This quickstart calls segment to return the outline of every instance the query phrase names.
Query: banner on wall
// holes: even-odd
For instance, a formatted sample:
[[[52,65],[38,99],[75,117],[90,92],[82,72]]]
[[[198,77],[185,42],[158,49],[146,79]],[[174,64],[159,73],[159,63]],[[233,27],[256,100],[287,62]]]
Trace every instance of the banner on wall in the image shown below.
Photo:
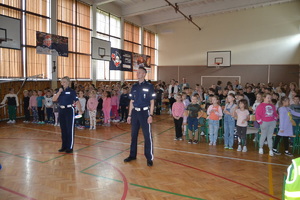
[[[141,66],[146,68],[150,68],[151,66],[151,57],[146,55],[135,53],[133,53],[133,69],[136,70]]]
[[[123,63],[122,67],[122,71],[128,71],[132,72],[133,71],[132,66],[132,52],[127,51],[123,50],[122,59]]]
[[[44,54],[57,56],[61,56],[68,57],[68,38],[66,37],[61,36],[37,31],[36,34],[36,44],[37,42],[36,53],[39,54]]]
[[[123,50],[114,48],[111,48],[111,57],[110,66],[110,70],[130,71],[132,71],[132,53],[128,51]]]
[[[111,48],[111,57],[110,66],[110,70],[120,70],[122,69],[121,64],[122,66],[122,51],[121,49]]]

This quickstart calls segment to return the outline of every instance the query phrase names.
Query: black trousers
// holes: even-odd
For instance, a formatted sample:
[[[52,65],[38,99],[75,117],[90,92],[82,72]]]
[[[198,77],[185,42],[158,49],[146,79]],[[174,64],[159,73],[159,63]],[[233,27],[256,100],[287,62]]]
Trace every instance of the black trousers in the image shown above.
[[[162,100],[160,99],[156,99],[155,102],[156,111],[155,112],[156,115],[160,115],[161,111]]]
[[[238,144],[244,146],[246,146],[246,137],[247,127],[236,126],[237,132],[237,134],[239,138],[240,139]]]
[[[127,120],[128,116],[128,106],[121,105],[120,108],[121,106],[121,120]]]
[[[53,119],[54,118],[53,115],[53,108],[46,108],[47,118],[48,121],[50,121],[51,117]]]
[[[289,139],[288,141],[289,137],[282,136],[276,135],[273,147],[275,149],[277,149],[278,144],[280,141],[282,137],[283,139],[284,147],[285,151],[288,151],[289,149]]]
[[[131,125],[132,123],[131,130],[132,130],[131,137],[130,156],[131,157],[136,158],[137,154],[137,147],[138,133],[141,126],[144,137],[144,154],[147,160],[153,160],[154,156],[153,155],[153,145],[151,128],[151,124],[149,124],[147,120],[148,120],[149,114],[150,116],[149,110],[145,110],[137,111],[133,108],[131,115]]]
[[[85,116],[84,118],[85,114],[86,111],[85,110],[82,114],[82,117],[75,120],[76,124],[81,126],[85,126]],[[77,112],[76,114],[78,114]]]
[[[38,120],[40,121],[44,121],[45,119],[44,109],[43,111],[42,108],[44,107],[37,107],[38,109]]]
[[[183,137],[182,136],[182,129],[183,117],[180,117],[178,120],[174,118],[175,129],[176,137],[177,138]]]
[[[30,111],[27,106],[26,108],[24,107],[25,121],[30,121]]]
[[[59,112],[59,117],[61,130],[62,144],[62,149],[68,149],[66,150],[73,149],[74,141],[74,119],[75,109],[72,107],[68,108],[62,109],[60,107]]]

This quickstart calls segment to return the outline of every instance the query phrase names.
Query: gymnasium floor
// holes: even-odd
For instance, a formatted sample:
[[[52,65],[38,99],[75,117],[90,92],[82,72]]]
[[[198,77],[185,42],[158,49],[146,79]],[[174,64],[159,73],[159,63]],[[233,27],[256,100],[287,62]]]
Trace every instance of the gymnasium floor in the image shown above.
[[[0,121],[0,162],[2,166],[0,173],[0,200],[21,200],[29,199],[50,200],[54,199],[59,200],[107,200],[128,199],[132,200],[145,199],[149,200],[220,199],[281,199],[283,178],[286,169],[291,162],[291,158],[284,155],[269,157],[267,153],[259,155],[252,139],[248,140],[248,152],[246,153],[223,149],[223,140],[220,139],[217,146],[209,146],[203,138],[199,144],[189,144],[185,141],[174,141],[174,127],[171,115],[154,116],[153,130],[154,150],[154,167],[148,167],[143,152],[143,137],[140,133],[139,142],[139,154],[137,160],[126,164],[122,160],[129,155],[130,139],[130,126],[124,123],[114,124],[110,127],[97,126],[97,130],[76,130],[74,154],[57,153],[61,145],[60,134],[60,128],[49,125],[23,124],[20,119],[14,126]]]

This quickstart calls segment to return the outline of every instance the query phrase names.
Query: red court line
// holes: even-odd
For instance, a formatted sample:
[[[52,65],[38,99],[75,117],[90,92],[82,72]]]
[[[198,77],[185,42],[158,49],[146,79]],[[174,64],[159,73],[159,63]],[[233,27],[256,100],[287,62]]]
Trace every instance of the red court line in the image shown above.
[[[25,140],[40,141],[54,142],[59,143],[57,142],[61,143],[61,140],[57,140],[43,139],[37,139],[23,138],[0,138],[0,140],[5,139],[21,140]],[[90,146],[94,145],[93,143],[92,145],[90,144],[79,143],[75,143],[73,144],[82,145]]]
[[[103,161],[99,159],[92,157],[83,155],[75,154],[83,157],[85,157],[97,160],[105,163],[109,165],[119,172],[119,173],[122,177],[124,185],[124,191],[121,199],[124,200],[125,200],[128,192],[128,182],[126,176],[120,171],[122,170],[120,170],[111,164],[106,161]]]
[[[230,179],[213,173],[203,170],[190,166],[173,161],[157,157],[154,157],[160,160],[164,160],[164,161],[179,165],[202,172],[228,181],[234,183],[252,190],[257,192],[275,199],[280,200],[280,199],[274,196],[264,192],[256,189],[254,188]],[[106,148],[110,149],[117,150],[124,152],[129,152],[128,150],[126,151],[119,149],[107,147],[103,147],[101,148]],[[116,170],[120,173],[121,173],[117,168]],[[144,154],[138,153],[139,155],[143,155]],[[100,145],[93,145],[95,146],[99,146],[100,148]],[[122,178],[124,174],[121,174]],[[93,158],[94,159],[98,160],[99,159]],[[36,140],[40,140],[38,139],[33,139]],[[110,164],[106,162],[107,164],[112,165]],[[127,186],[127,191],[128,189],[128,185]],[[19,139],[21,138],[17,138],[15,139]],[[42,140],[43,142],[43,139],[39,139]],[[127,181],[125,182],[128,184]],[[1,139],[3,139],[4,138],[0,138]],[[8,137],[7,139],[9,139]],[[47,141],[46,139],[45,141]],[[77,153],[76,155],[78,155]],[[92,158],[91,156],[90,158]],[[105,162],[104,160],[103,162]]]
[[[252,187],[241,183],[233,180],[216,174],[200,169],[187,165],[173,161],[169,160],[163,158],[155,157],[157,159],[172,163],[178,165],[192,169],[208,174],[225,180],[239,185],[245,187],[254,191],[270,197],[275,199],[280,200],[280,198],[278,198],[262,191],[256,189]],[[108,147],[102,147],[103,148],[111,149],[114,150],[118,150],[124,152],[129,152],[128,150],[126,151],[119,149]],[[143,155],[145,154],[138,153],[138,155]],[[99,143],[97,146],[101,147],[100,145]]]
[[[216,174],[200,169],[190,166],[173,161],[161,158],[157,158],[161,160],[162,160],[175,164],[182,166],[199,171],[216,177],[223,179],[228,181],[239,185],[247,188],[262,194],[278,200],[279,200],[281,199],[274,196],[264,192],[256,189],[252,187],[241,183],[233,180]]]
[[[122,172],[122,171],[118,169],[118,168],[106,161],[104,161],[100,159],[98,159],[94,157],[83,155],[77,154],[79,153],[73,154],[57,153],[35,153],[38,154],[56,154],[63,155],[61,154],[70,155],[75,155],[77,156],[84,157],[96,160],[100,162],[102,162],[107,164],[116,170],[121,176],[123,180],[124,186],[123,194],[121,200],[125,200],[128,192],[128,182],[126,177]],[[21,155],[23,154],[19,154],[17,155]]]
[[[0,190],[1,188],[3,190],[14,194],[25,198],[31,200],[37,200],[37,199],[29,197],[25,195],[12,190],[4,187],[2,186],[0,186]]]

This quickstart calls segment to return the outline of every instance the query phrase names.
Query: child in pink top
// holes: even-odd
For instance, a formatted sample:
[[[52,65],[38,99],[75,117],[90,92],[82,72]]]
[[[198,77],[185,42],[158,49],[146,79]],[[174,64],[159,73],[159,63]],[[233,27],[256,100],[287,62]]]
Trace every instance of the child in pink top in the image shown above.
[[[102,108],[104,116],[104,124],[102,125],[106,126],[110,126],[110,120],[111,104],[111,93],[109,91],[105,91],[103,94],[103,108]]]
[[[87,102],[87,110],[89,111],[90,121],[90,130],[95,130],[96,128],[96,117],[97,111],[98,101],[96,97],[96,91],[94,90],[93,89],[90,93],[89,98]]]
[[[266,138],[267,138],[268,145],[269,149],[269,155],[272,156],[274,155],[272,148],[273,148],[273,141],[272,139],[275,127],[276,127],[276,122],[278,118],[278,114],[277,113],[276,108],[271,102],[271,95],[269,94],[263,94],[263,101],[256,109],[255,115],[257,121],[260,125],[261,129],[261,135],[259,143],[259,154],[263,154],[263,145]]]
[[[33,90],[33,93],[31,97],[30,96],[29,105],[29,109],[33,110],[32,111],[33,119],[33,123],[37,123],[38,122],[38,118],[37,103],[37,91],[35,90]]]
[[[182,101],[182,96],[181,94],[177,94],[176,98],[176,102],[173,104],[172,109],[172,113],[174,120],[175,126],[176,136],[174,140],[182,140],[182,131],[183,115],[185,111],[185,107]]]
[[[112,92],[111,103],[111,107],[113,122],[119,122],[119,116],[118,112],[119,102],[119,97],[116,90],[113,90]]]

